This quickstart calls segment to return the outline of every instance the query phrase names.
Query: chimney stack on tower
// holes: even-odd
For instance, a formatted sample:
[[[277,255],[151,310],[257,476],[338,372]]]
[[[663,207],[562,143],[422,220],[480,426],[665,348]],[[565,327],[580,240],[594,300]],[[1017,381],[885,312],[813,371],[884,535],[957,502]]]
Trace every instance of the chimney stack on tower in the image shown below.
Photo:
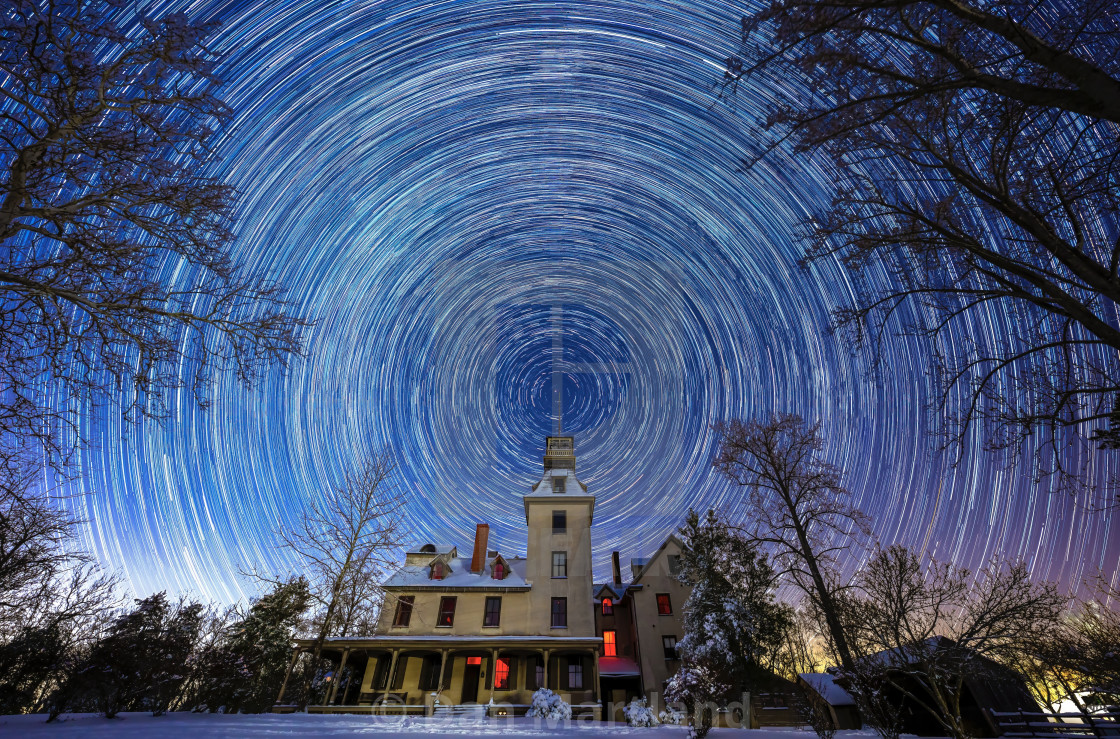
[[[476,534],[471,564],[470,571],[477,574],[481,573],[485,566],[485,562],[487,551],[489,527],[486,523],[478,523],[476,529]]]
[[[613,580],[615,585],[621,585],[622,583],[620,564],[620,552],[616,551],[612,551],[612,558]]]

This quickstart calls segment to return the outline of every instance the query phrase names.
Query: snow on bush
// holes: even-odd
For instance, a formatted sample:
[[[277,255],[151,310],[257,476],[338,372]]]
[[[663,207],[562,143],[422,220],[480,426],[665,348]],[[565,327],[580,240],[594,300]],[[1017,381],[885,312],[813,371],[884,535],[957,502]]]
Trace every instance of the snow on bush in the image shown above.
[[[671,707],[667,707],[667,709],[660,712],[659,717],[660,722],[664,724],[675,725],[685,725],[687,722],[687,715],[683,712]]]
[[[546,688],[540,688],[533,694],[532,703],[526,715],[530,717],[552,719],[571,719],[571,706],[551,690]]]
[[[654,714],[653,710],[649,707],[645,698],[633,698],[628,706],[623,709],[623,712],[629,725],[636,727],[652,727],[658,724],[657,718]]]

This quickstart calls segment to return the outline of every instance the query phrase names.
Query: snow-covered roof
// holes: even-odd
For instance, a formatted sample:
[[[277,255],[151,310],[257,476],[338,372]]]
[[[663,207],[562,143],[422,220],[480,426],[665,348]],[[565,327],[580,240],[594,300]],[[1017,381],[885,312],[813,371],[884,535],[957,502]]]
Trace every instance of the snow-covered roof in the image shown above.
[[[533,497],[540,496],[563,495],[581,495],[587,493],[588,487],[577,478],[574,470],[557,468],[545,470],[540,480],[532,486],[532,491],[529,495]],[[563,479],[564,483],[558,483],[558,479]],[[560,485],[564,486],[562,490],[557,489]]]
[[[621,600],[627,591],[631,586],[628,584],[617,584],[611,583],[600,583],[592,586],[593,601],[600,602],[603,597],[613,598],[616,603]]]
[[[834,676],[826,673],[801,673],[800,678],[822,697],[827,703],[833,706],[848,706],[855,705],[853,698],[847,691],[835,682]]]
[[[429,563],[409,565],[403,566],[385,581],[384,588],[406,588],[442,589],[459,588],[528,588],[525,578],[526,559],[513,557],[507,558],[503,556],[502,560],[509,564],[509,572],[503,580],[496,580],[491,577],[492,560],[488,561],[481,573],[470,573],[471,557],[457,557],[446,560],[450,571],[443,579],[435,580],[430,578]]]

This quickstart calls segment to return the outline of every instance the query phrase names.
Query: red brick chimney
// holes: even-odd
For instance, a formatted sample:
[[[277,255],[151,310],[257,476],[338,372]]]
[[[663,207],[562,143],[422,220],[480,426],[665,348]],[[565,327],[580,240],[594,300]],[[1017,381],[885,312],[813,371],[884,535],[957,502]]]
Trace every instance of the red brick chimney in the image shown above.
[[[613,580],[615,585],[621,585],[622,583],[620,564],[620,552],[616,551],[612,551],[612,558]]]
[[[473,573],[481,573],[485,566],[485,562],[487,551],[489,528],[488,524],[482,523],[478,523],[476,529],[476,534],[471,564],[470,571]]]

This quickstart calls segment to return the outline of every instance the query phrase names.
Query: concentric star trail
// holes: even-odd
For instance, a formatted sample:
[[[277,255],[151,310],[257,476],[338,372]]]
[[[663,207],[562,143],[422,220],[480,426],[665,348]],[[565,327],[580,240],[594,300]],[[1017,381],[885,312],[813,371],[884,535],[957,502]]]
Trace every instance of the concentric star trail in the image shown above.
[[[996,553],[1025,558],[1038,576],[1071,582],[1100,570],[1115,578],[1120,552],[1117,514],[1089,512],[1019,466],[1003,467],[972,438],[958,463],[937,449],[923,410],[934,398],[930,348],[917,338],[890,341],[879,377],[826,330],[831,310],[849,302],[853,288],[838,265],[798,266],[797,224],[829,199],[835,171],[826,160],[779,151],[746,173],[738,171],[740,155],[760,150],[749,125],[788,81],[743,88],[732,103],[714,103],[724,58],[734,51],[741,7],[685,0],[373,2],[195,0],[154,4],[152,15],[175,10],[224,22],[212,46],[222,55],[223,98],[235,111],[211,169],[241,190],[236,257],[284,283],[296,308],[319,322],[309,335],[308,356],[250,391],[222,376],[206,411],[183,394],[170,422],[127,430],[108,412],[90,421],[98,443],[85,454],[76,511],[85,517],[84,542],[139,594],[165,589],[231,602],[249,592],[238,569],[286,570],[291,564],[270,535],[369,451],[384,446],[396,452],[415,539],[469,545],[476,521],[492,524],[491,542],[503,551],[524,550],[521,496],[539,474],[545,435],[554,429],[553,368],[564,374],[564,428],[576,437],[580,476],[598,497],[593,538],[596,564],[606,572],[611,549],[642,557],[681,522],[688,507],[733,506],[741,494],[711,470],[717,422],[787,410],[822,421],[830,458],[850,471],[849,484],[883,542],[906,542],[974,568]],[[1000,341],[1009,316],[978,312],[968,328],[976,341]],[[1093,473],[1116,473],[1102,457]]]

